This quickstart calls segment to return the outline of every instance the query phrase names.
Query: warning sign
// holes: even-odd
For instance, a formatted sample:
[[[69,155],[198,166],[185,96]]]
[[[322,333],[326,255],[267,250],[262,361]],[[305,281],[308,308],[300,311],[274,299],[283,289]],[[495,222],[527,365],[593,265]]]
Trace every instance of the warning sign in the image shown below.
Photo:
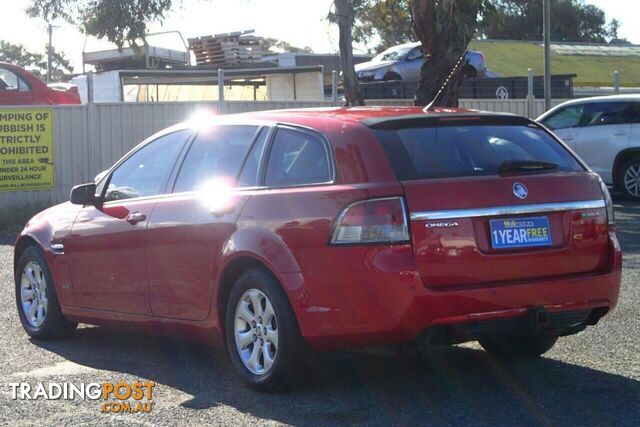
[[[0,109],[0,192],[7,191],[17,191],[53,188],[54,184],[52,109]]]

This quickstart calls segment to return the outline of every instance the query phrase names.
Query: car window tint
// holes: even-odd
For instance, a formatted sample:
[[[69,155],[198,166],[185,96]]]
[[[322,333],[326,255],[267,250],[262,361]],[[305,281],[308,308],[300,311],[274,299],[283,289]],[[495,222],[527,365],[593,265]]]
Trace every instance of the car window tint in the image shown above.
[[[28,86],[22,80],[18,75],[7,69],[0,68],[0,90],[8,91],[12,91],[25,90],[24,88],[26,87],[28,91]]]
[[[628,117],[628,121],[631,123],[640,123],[640,102],[635,102],[633,103],[629,103],[630,105],[626,113]]]
[[[583,121],[583,126],[603,126],[638,122],[638,115],[637,104],[625,102],[604,102],[600,103],[588,103]]]
[[[106,201],[127,199],[152,196],[160,194],[166,177],[174,163],[179,151],[188,135],[188,131],[184,130],[163,136],[144,146],[122,163],[111,175],[105,197]]]
[[[267,128],[263,128],[257,140],[254,144],[246,160],[239,178],[238,181],[238,187],[253,187],[259,185],[259,174],[260,162],[269,132]]]
[[[412,60],[422,59],[423,58],[423,54],[422,47],[417,47],[410,51],[410,52],[407,57],[407,60],[411,61]]]
[[[381,130],[376,132],[399,180],[411,180],[437,178],[498,175],[504,162],[543,162],[556,164],[558,168],[538,173],[579,171],[583,169],[566,149],[543,130],[527,126],[503,125],[477,125],[473,126],[451,126]]]
[[[246,125],[234,125],[232,126],[219,126],[208,129],[199,133],[191,147],[182,165],[175,185],[174,192],[183,192],[196,190],[212,180],[223,180],[230,184],[234,184],[253,141],[258,127]]]
[[[18,76],[18,90],[22,92],[27,92],[31,90],[30,86],[27,84],[25,80]]]
[[[554,130],[575,127],[579,126],[585,107],[584,105],[580,105],[576,106],[572,106],[561,109],[549,117],[543,120],[542,123],[549,128]]]
[[[287,129],[278,129],[269,157],[266,175],[266,186],[281,187],[298,185],[329,182],[331,180],[329,162],[323,141],[318,137],[308,133]]]

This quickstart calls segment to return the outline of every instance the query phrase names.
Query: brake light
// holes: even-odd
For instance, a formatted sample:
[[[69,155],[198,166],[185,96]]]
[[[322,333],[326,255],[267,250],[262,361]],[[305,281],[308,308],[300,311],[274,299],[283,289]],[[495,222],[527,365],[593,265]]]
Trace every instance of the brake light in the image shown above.
[[[392,244],[405,243],[409,241],[408,227],[404,200],[400,197],[389,197],[362,201],[351,204],[342,211],[337,220],[330,243],[338,245],[361,244]]]
[[[609,191],[606,185],[599,175],[597,176],[605,202],[608,224],[609,228],[611,229],[615,228],[615,214],[612,199]]]

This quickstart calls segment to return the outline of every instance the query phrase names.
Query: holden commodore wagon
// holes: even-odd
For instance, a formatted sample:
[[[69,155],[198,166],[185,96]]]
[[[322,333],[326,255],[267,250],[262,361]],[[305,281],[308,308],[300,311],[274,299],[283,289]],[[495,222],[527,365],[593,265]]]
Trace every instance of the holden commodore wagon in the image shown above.
[[[614,213],[607,187],[573,152],[540,125],[523,117],[446,109],[427,111],[409,107],[293,110],[225,116],[172,127],[144,141],[93,182],[73,188],[70,201],[44,211],[29,221],[15,244],[15,274],[17,307],[24,330],[35,339],[56,339],[70,334],[80,322],[133,329],[201,341],[223,343],[238,375],[252,387],[265,391],[282,389],[301,376],[305,351],[432,343],[453,344],[476,340],[492,355],[506,357],[533,357],[548,351],[561,336],[577,333],[596,323],[617,304],[621,271],[621,250],[615,235]]]

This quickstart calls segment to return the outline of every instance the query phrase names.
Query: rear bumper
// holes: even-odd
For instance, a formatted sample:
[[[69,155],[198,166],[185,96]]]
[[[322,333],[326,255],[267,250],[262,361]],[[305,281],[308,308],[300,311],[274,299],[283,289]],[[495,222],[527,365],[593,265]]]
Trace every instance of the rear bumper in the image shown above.
[[[485,333],[500,332],[500,320],[514,321],[521,325],[527,322],[533,310],[540,310],[557,319],[581,312],[585,313],[585,324],[593,323],[616,306],[620,289],[622,257],[617,239],[611,234],[611,267],[608,272],[584,276],[478,288],[435,290],[424,287],[417,272],[406,268],[405,256],[412,256],[411,248],[379,249],[363,249],[363,267],[350,258],[343,260],[336,259],[337,271],[329,277],[326,272],[302,273],[305,292],[305,299],[293,304],[304,337],[312,347],[321,350],[401,343],[415,339],[428,331],[444,328],[455,332],[450,340],[456,343],[475,338],[474,328],[479,328]],[[569,333],[564,329],[557,334]]]

